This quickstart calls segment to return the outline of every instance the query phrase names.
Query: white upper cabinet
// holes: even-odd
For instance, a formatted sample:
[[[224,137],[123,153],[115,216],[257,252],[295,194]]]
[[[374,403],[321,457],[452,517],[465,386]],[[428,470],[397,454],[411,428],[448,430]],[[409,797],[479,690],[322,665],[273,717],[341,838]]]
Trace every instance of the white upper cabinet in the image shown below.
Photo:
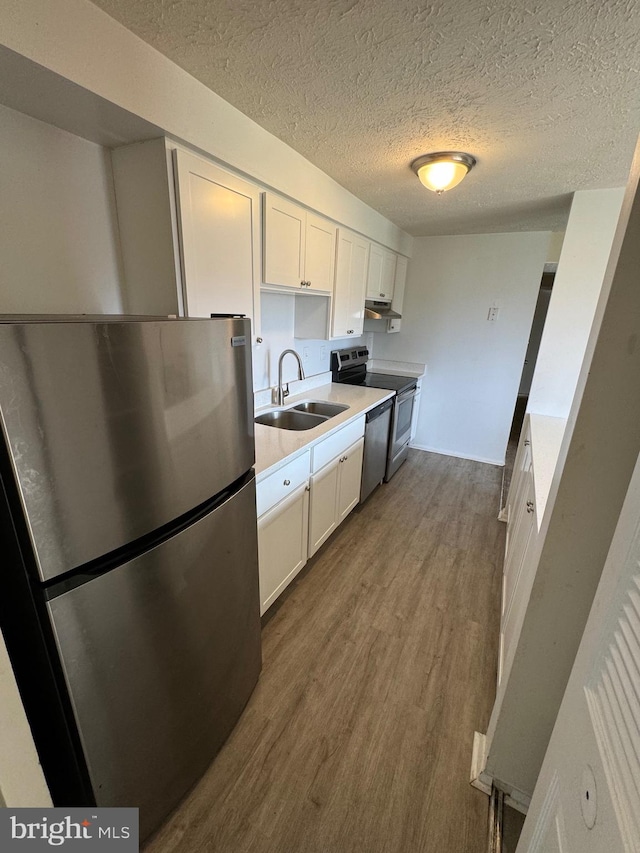
[[[389,301],[393,298],[396,261],[396,254],[372,242],[370,251],[369,268],[366,293],[367,299]]]
[[[164,138],[114,149],[112,153],[117,211],[126,287],[127,311],[140,314],[175,314],[207,317],[214,313],[244,314],[251,319],[254,341],[259,334],[260,230],[260,192],[258,188],[204,159],[182,150],[173,150]]]
[[[213,313],[244,314],[257,322],[259,289],[260,192],[257,187],[242,180],[211,163],[184,151],[176,150],[174,156],[177,178],[177,195],[182,255],[184,302],[185,314],[192,317],[208,317]]]
[[[404,294],[405,288],[408,264],[407,258],[399,255],[396,260],[393,295],[391,306],[393,310],[401,314],[403,309]],[[399,332],[401,327],[401,319],[388,320],[388,328],[388,333]]]
[[[336,237],[337,227],[332,222],[272,193],[266,192],[264,196],[264,269],[263,280],[265,284],[302,290],[307,289],[329,293],[333,291]]]
[[[364,307],[370,244],[368,240],[345,229],[339,227],[337,243],[336,270],[332,311],[331,338],[343,338],[351,335],[359,336],[363,333],[364,315]]]
[[[337,226],[323,217],[307,212],[306,219],[305,274],[305,279],[310,289],[332,292],[334,283]]]

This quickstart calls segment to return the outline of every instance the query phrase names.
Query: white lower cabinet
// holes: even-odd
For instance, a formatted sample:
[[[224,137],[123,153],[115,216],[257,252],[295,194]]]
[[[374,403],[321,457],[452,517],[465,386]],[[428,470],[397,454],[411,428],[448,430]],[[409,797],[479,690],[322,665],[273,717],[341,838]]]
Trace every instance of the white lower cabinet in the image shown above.
[[[306,483],[258,519],[259,572],[260,586],[260,611],[262,615],[305,565],[307,561],[308,521],[309,491]]]
[[[347,516],[358,502],[360,492],[364,439],[360,438],[344,452],[311,476],[310,487],[309,556],[313,556],[335,529]]]
[[[306,564],[308,558],[312,556],[358,503],[360,494],[365,420],[363,415],[315,446],[311,453],[307,451],[260,481],[257,486],[259,570],[261,615],[265,612]]]
[[[348,449],[342,458],[339,476],[337,506],[338,525],[343,521],[359,502],[361,483],[363,457],[364,439],[362,438]]]

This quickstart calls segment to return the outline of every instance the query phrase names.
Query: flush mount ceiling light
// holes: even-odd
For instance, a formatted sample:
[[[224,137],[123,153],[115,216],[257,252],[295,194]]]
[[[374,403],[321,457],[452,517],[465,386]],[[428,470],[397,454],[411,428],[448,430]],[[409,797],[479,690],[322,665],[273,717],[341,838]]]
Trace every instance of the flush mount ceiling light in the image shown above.
[[[476,158],[467,153],[450,151],[422,155],[412,162],[411,167],[417,175],[422,184],[439,195],[459,184],[476,163]]]

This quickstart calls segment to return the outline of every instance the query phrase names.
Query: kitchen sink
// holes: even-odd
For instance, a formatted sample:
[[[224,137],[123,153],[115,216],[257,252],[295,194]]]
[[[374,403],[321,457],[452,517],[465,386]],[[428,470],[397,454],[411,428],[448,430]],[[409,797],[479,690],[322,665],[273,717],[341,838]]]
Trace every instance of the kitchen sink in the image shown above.
[[[304,411],[297,411],[292,408],[283,410],[276,410],[265,413],[255,418],[255,422],[261,424],[288,430],[294,430],[298,431],[310,429],[328,420],[328,415],[315,414]]]
[[[326,416],[330,418],[342,412],[347,410],[349,406],[340,404],[336,404],[322,401],[308,401],[296,405],[292,408],[298,411]]]

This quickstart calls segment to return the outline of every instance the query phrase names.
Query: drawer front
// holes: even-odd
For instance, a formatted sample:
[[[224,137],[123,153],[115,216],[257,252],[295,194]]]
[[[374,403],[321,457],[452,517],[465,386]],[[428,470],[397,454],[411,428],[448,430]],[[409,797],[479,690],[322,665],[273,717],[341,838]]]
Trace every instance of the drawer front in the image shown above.
[[[355,442],[364,435],[365,419],[365,415],[362,416],[315,446],[312,450],[312,472],[317,472],[326,464],[349,448]]]
[[[310,452],[307,451],[258,483],[256,489],[257,513],[259,517],[273,507],[281,500],[293,493],[297,488],[308,480],[310,469]]]

